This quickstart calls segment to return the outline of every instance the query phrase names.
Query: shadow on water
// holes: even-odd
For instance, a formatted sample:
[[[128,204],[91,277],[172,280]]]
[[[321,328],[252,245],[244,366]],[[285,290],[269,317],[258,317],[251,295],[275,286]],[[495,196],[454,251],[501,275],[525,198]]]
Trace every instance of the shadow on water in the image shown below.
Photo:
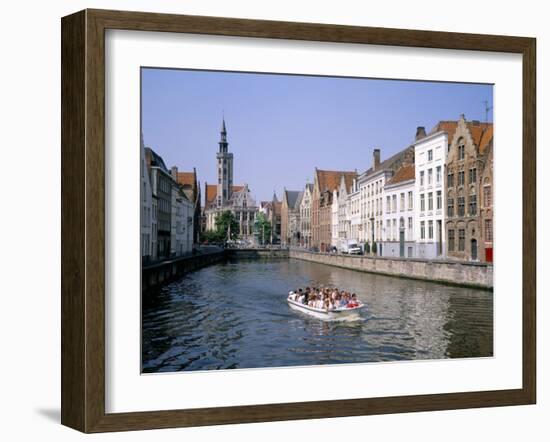
[[[208,370],[389,361],[400,360],[454,358],[493,356],[493,292],[370,274],[292,259],[288,260],[243,260],[218,264],[187,275],[179,280],[145,295],[142,304],[142,368],[144,372],[165,372],[187,370]],[[285,301],[289,290],[306,286],[335,286],[355,293],[369,306],[359,321],[341,322],[322,321],[290,310]]]

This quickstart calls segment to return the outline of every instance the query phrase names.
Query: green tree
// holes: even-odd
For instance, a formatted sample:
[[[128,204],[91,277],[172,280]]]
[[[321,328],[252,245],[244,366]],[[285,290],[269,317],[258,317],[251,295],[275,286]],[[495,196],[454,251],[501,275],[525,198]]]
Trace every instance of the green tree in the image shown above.
[[[223,242],[224,238],[217,230],[209,230],[207,231],[201,232],[201,242],[206,241],[210,243],[214,243]]]
[[[239,232],[239,225],[231,211],[226,210],[216,217],[216,230],[218,234],[224,240],[235,239]],[[228,236],[230,233],[230,239]]]
[[[377,245],[376,241],[373,241],[372,248],[372,250],[373,254],[377,254]]]
[[[271,224],[268,220],[265,214],[261,212],[259,212],[256,217],[255,225],[255,229],[258,234],[258,237],[261,244],[265,244],[270,237],[271,233]]]
[[[365,254],[369,254],[370,252],[370,246],[368,242],[365,242],[364,246]]]

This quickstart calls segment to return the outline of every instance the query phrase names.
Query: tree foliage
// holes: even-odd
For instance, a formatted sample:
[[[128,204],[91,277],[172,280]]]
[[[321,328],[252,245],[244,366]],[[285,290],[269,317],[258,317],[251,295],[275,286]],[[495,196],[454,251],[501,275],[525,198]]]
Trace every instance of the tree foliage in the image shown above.
[[[216,217],[216,231],[219,236],[224,240],[235,239],[239,232],[239,225],[232,212],[228,210],[224,211]]]
[[[265,214],[261,212],[259,212],[256,217],[255,225],[255,229],[258,235],[259,241],[263,244],[269,241],[271,233],[271,224],[268,220]]]

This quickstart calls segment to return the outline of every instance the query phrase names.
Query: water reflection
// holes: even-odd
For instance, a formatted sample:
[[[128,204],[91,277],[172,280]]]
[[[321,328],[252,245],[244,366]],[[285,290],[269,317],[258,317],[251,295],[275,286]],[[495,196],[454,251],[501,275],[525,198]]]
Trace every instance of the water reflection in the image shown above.
[[[297,260],[241,260],[212,266],[190,274],[177,281],[145,295],[143,300],[142,365],[144,372],[270,367],[404,360],[493,356],[493,297],[492,292],[375,275]],[[326,322],[291,311],[284,300],[289,289],[307,286],[324,285],[340,287],[358,294],[368,307],[361,320],[352,322]]]

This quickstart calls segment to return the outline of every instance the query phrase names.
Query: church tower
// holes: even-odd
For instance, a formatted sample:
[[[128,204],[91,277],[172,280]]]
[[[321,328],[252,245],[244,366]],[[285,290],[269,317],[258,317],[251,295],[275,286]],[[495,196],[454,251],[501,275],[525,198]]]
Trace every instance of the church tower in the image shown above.
[[[224,205],[231,197],[233,182],[233,154],[228,152],[227,131],[225,121],[223,118],[220,135],[219,150],[216,156],[217,160],[218,175],[217,192],[217,206],[220,207]]]

